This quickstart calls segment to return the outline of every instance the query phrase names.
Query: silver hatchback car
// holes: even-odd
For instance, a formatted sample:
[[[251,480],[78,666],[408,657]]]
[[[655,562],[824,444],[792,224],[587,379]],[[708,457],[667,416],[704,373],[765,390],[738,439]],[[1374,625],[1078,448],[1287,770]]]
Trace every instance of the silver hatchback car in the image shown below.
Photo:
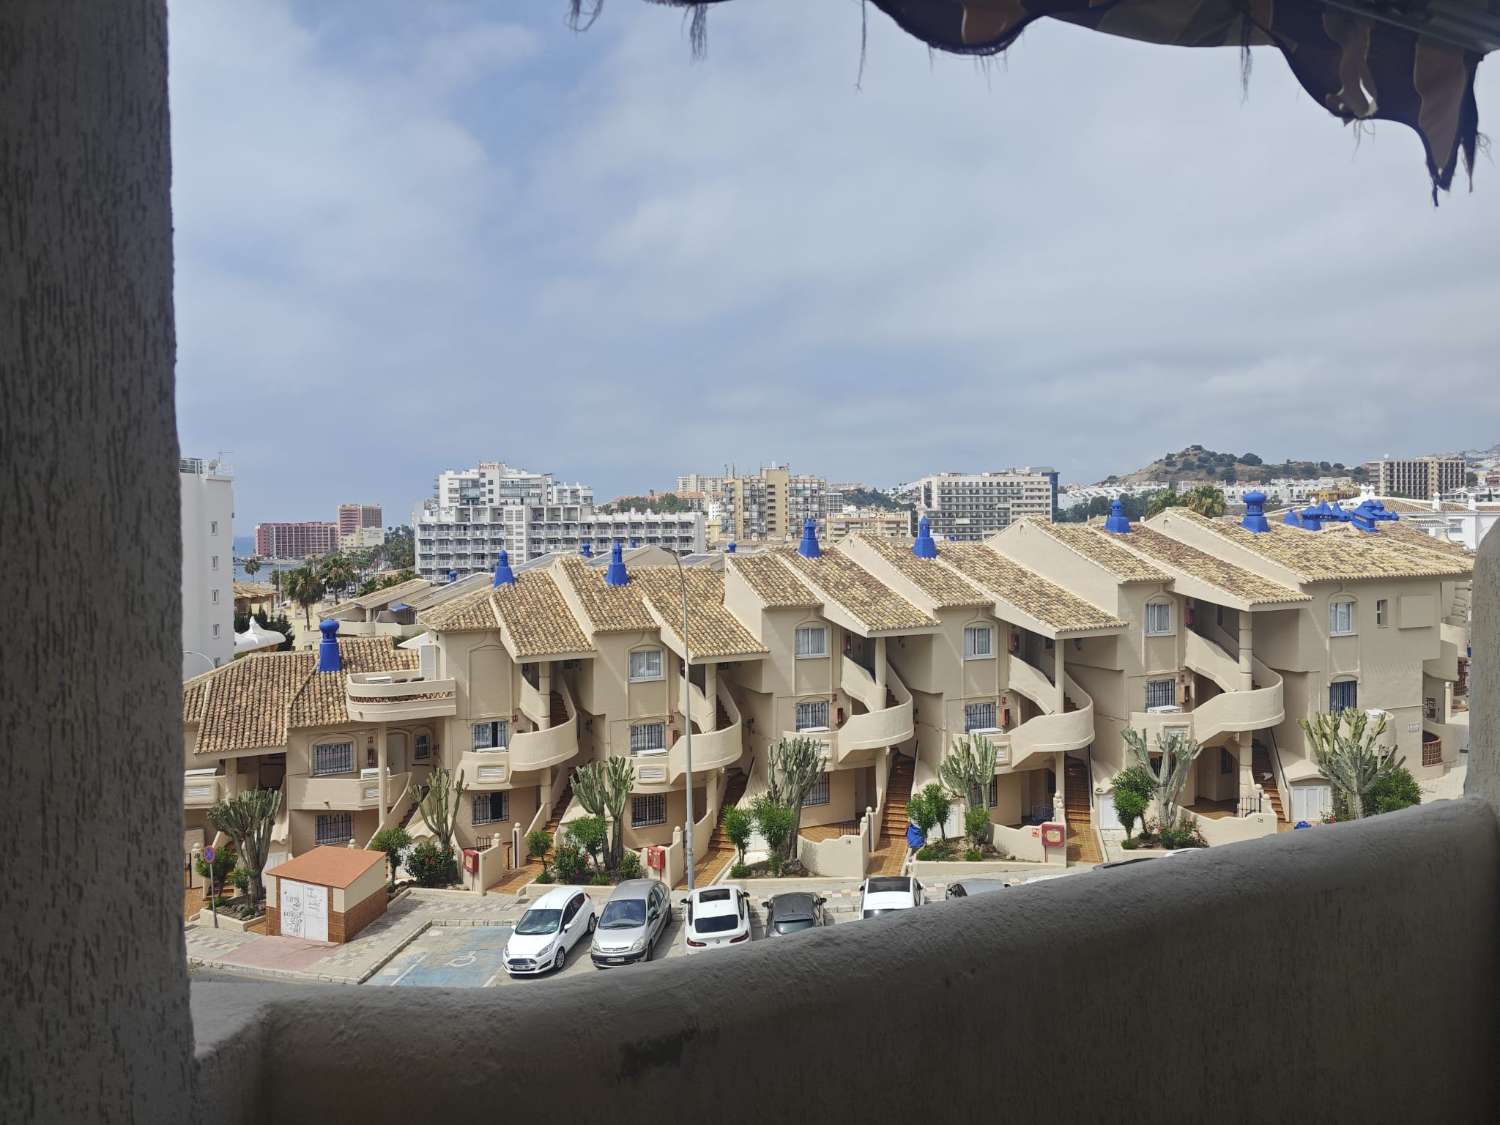
[[[600,915],[591,946],[591,959],[596,968],[605,968],[651,960],[654,947],[669,923],[671,915],[668,887],[662,881],[651,879],[636,879],[620,883],[612,893]]]

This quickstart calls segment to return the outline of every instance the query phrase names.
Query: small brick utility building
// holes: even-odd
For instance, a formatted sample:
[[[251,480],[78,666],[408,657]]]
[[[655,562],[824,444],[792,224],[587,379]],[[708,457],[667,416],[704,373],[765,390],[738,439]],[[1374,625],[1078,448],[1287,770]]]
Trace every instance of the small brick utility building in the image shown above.
[[[266,872],[267,914],[267,933],[335,943],[347,942],[386,911],[387,899],[385,879],[386,856],[383,852],[343,847],[320,846]]]

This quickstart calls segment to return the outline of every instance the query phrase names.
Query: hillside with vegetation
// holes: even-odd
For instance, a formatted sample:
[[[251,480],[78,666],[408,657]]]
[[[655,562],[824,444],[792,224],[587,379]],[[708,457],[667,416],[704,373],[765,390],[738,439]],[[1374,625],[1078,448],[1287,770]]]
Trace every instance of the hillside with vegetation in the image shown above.
[[[1362,465],[1348,466],[1338,462],[1287,459],[1281,462],[1268,462],[1252,452],[1238,454],[1217,452],[1196,444],[1175,453],[1168,453],[1158,460],[1131,473],[1105,478],[1104,484],[1135,484],[1154,481],[1196,483],[1252,483],[1275,479],[1305,479],[1349,475],[1359,482],[1367,475]]]
[[[666,513],[674,513],[694,510],[691,502],[684,500],[672,492],[653,493],[648,496],[626,496],[618,497],[600,505],[600,510],[609,514],[632,511]]]
[[[874,508],[895,511],[910,511],[914,506],[911,502],[897,499],[877,490],[866,488],[850,488],[841,490],[840,494],[843,504],[864,508]]]

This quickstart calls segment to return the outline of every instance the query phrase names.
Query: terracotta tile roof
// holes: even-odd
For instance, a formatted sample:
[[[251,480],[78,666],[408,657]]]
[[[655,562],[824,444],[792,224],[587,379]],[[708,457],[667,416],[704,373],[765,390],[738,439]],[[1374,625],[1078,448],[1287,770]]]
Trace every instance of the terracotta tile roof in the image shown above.
[[[912,540],[861,534],[853,537],[858,539],[876,552],[896,570],[930,597],[939,608],[955,608],[992,605],[993,599],[973,584],[933,559],[921,559],[912,554]]]
[[[1428,534],[1412,524],[1399,520],[1394,522],[1380,524],[1378,534],[1387,536],[1411,548],[1434,551],[1449,558],[1466,560],[1471,566],[1476,554],[1462,544],[1440,539]]]
[[[1101,566],[1124,582],[1146,581],[1163,582],[1170,580],[1166,573],[1111,541],[1111,535],[1099,528],[1083,525],[1056,524],[1041,520],[1027,519],[1027,523],[1050,536],[1079,554]]]
[[[275,591],[273,586],[267,583],[246,582],[236,581],[232,586],[234,599],[261,600],[271,598]]]
[[[316,654],[311,650],[251,654],[195,679],[184,693],[184,722],[200,726],[194,754],[204,756],[240,751],[285,747],[289,729],[340,724],[349,721],[344,703],[348,673],[411,669],[417,667],[417,653],[397,649],[388,638],[345,638],[340,641],[343,669],[340,673],[315,673]]]
[[[555,654],[592,651],[592,645],[567,605],[551,573],[544,570],[517,575],[517,583],[493,588],[488,594],[516,649],[516,655],[521,659],[543,658]]]
[[[379,607],[417,595],[429,589],[434,584],[425,579],[415,578],[389,587],[383,588],[353,599],[354,604],[366,609]]]
[[[722,573],[706,568],[684,568],[682,578],[686,581],[690,614],[688,649],[693,656],[716,657],[765,654],[768,650],[755,637],[724,605],[724,581]],[[632,573],[632,584],[639,584],[649,606],[675,635],[681,636],[682,585],[675,567],[642,567]]]
[[[494,630],[499,628],[499,624],[490,596],[490,588],[484,587],[446,602],[418,613],[418,623],[425,627],[438,632],[464,632]]]
[[[1251,533],[1230,518],[1210,519],[1182,507],[1169,510],[1174,518],[1186,519],[1270,561],[1278,563],[1309,582],[1418,577],[1464,577],[1472,572],[1471,562],[1449,558],[1433,550],[1413,545],[1401,536],[1384,536],[1384,530],[1368,533],[1343,525],[1316,532],[1272,522],[1268,533]]]
[[[1246,601],[1253,606],[1308,601],[1311,596],[1295,588],[1262,576],[1195,548],[1138,523],[1133,526],[1129,534],[1117,538],[1126,546],[1168,566],[1175,568]]]
[[[1032,571],[1007,558],[985,544],[945,542],[939,544],[939,560],[1000,599],[1009,603],[1059,632],[1124,627],[1123,621]]]
[[[739,574],[768,608],[818,609],[822,602],[796,575],[769,553],[726,555],[726,564]]]
[[[579,556],[569,555],[561,558],[554,566],[561,569],[560,581],[567,581],[576,595],[588,619],[587,624],[591,632],[656,631],[656,623],[647,610],[640,587],[633,581],[624,586],[611,586],[605,583],[605,569],[588,567]]]
[[[328,887],[347,888],[373,867],[386,862],[385,852],[355,848],[320,845],[274,868],[267,869],[264,874]]]
[[[808,580],[828,600],[835,601],[870,631],[881,631],[920,628],[936,625],[936,619],[908,602],[870,573],[836,550],[824,550],[820,558],[805,558],[795,548],[776,549],[770,553]]]

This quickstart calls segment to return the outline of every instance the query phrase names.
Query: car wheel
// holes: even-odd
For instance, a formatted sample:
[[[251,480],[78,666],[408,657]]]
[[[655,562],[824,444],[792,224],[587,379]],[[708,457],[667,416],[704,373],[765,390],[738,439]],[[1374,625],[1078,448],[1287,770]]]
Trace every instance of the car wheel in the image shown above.
[[[566,951],[560,947],[556,955],[554,965],[554,971],[560,971],[564,968],[566,961]]]
[[[654,942],[648,941],[644,955],[642,958],[642,962],[649,962],[652,960],[654,949]]]
[[[593,916],[591,915],[588,923],[587,930],[589,934],[594,934],[597,924],[597,916]]]

